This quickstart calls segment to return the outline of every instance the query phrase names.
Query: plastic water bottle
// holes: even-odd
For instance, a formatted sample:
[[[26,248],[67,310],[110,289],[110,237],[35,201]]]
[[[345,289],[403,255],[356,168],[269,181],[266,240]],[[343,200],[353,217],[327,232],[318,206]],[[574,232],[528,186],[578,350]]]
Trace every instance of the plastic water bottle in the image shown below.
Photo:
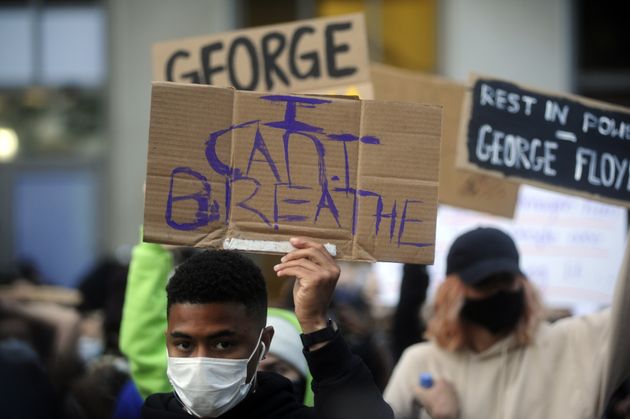
[[[422,388],[426,388],[427,389],[432,387],[434,383],[431,374],[427,372],[425,372],[420,375],[419,379],[419,383]]]
[[[431,374],[427,372],[422,372],[419,377],[419,385],[423,388],[427,389],[432,387],[434,383],[433,379]],[[412,417],[417,418],[415,417],[420,417],[423,407],[417,399],[413,397],[412,408]]]

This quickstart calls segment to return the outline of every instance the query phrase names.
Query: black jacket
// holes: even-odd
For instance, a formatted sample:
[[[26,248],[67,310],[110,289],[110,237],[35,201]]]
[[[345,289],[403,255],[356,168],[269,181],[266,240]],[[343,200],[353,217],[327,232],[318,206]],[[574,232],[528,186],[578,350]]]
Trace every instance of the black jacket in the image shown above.
[[[362,419],[369,418],[386,419],[394,417],[391,409],[383,399],[368,369],[359,358],[351,353],[342,337],[338,335],[324,347],[312,352],[304,351],[313,379],[313,388],[315,399],[314,408],[306,407],[295,399],[291,382],[278,374],[258,372],[256,388],[243,401],[220,417],[221,419],[240,418],[281,419],[304,418],[333,419]],[[146,400],[142,410],[142,417],[150,419],[167,419],[192,418],[186,413],[173,393],[153,394]]]

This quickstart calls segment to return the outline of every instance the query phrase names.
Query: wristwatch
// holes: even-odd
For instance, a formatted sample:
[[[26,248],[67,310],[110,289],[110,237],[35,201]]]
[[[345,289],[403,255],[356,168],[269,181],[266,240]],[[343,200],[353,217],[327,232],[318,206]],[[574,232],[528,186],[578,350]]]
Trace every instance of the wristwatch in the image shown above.
[[[305,333],[299,334],[304,347],[307,348],[313,345],[320,343],[326,342],[332,340],[338,333],[338,328],[336,324],[329,318],[326,327],[322,329],[309,333],[303,334]]]

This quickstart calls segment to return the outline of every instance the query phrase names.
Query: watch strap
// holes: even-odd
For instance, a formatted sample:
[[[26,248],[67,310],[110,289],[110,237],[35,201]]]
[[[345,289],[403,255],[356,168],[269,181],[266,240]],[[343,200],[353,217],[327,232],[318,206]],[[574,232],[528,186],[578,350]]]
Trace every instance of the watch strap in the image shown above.
[[[338,333],[338,329],[332,320],[329,318],[326,327],[322,329],[310,333],[306,333],[299,334],[304,347],[307,348],[313,345],[320,343],[326,342],[332,340]]]

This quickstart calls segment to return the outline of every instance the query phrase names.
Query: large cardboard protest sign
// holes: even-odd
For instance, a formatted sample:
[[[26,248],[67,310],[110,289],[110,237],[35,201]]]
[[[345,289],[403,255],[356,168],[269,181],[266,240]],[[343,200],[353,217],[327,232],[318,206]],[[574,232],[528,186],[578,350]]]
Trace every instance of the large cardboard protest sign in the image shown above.
[[[289,238],[296,235],[309,236],[323,243],[340,259],[433,263],[441,123],[441,107],[399,102],[360,101],[356,99],[257,93],[202,85],[159,82],[153,84],[145,204],[144,236],[147,241],[204,247],[223,247],[264,252],[284,252]]]
[[[467,87],[463,85],[435,76],[404,70],[381,64],[371,64],[371,76],[376,100],[399,100],[443,105],[441,157],[439,183],[439,203],[511,218],[514,213],[518,192],[518,185],[500,180],[493,177],[456,168],[456,148],[459,138],[459,123]]]
[[[461,121],[463,125],[458,164],[485,172],[560,191],[619,205],[630,206],[630,109],[624,108],[571,95],[552,94],[528,88],[504,80],[476,77],[473,81],[473,87],[467,106],[469,110]]]
[[[243,90],[285,92],[327,92],[332,89],[335,94],[345,94],[347,89],[352,89],[364,97],[372,98],[371,85],[369,81],[368,52],[364,18],[362,13],[342,16],[305,20],[284,24],[265,26],[207,36],[173,40],[154,44],[153,49],[153,76],[155,81],[169,81],[230,86]]]

